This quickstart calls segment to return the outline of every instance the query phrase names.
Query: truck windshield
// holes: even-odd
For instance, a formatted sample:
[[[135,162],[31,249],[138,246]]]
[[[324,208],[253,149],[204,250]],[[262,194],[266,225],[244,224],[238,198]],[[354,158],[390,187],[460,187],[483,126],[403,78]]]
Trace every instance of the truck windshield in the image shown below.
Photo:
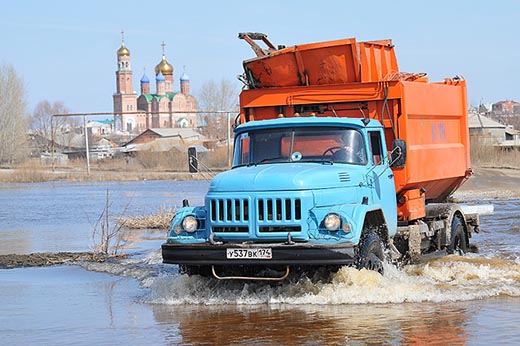
[[[291,162],[321,162],[342,163],[363,165],[367,164],[367,158],[365,142],[362,133],[354,129],[325,127],[317,128],[303,128],[271,129],[246,132],[236,135],[233,165],[234,167],[248,165]]]

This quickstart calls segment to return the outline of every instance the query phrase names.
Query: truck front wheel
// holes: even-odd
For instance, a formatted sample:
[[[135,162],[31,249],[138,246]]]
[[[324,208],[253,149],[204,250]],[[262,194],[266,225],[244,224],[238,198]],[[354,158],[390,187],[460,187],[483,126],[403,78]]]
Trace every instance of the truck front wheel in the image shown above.
[[[449,254],[454,254],[456,253],[461,255],[467,252],[467,244],[466,237],[463,224],[461,218],[458,216],[454,216],[451,227],[451,239],[450,244],[447,250]]]
[[[357,269],[366,269],[375,271],[383,275],[384,271],[383,263],[385,259],[385,257],[383,245],[378,235],[375,232],[371,231],[363,235],[357,248],[356,265]]]

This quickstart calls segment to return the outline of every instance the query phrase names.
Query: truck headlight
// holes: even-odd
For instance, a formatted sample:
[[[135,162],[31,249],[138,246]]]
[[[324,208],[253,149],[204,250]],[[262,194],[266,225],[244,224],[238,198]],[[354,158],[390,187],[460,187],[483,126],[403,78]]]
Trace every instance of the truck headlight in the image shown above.
[[[335,213],[330,213],[328,214],[327,214],[324,220],[324,227],[329,231],[337,231],[340,229],[341,225],[341,219],[339,215]]]
[[[182,222],[182,227],[186,232],[191,233],[195,232],[198,227],[198,222],[196,218],[193,216],[189,215],[185,217]]]

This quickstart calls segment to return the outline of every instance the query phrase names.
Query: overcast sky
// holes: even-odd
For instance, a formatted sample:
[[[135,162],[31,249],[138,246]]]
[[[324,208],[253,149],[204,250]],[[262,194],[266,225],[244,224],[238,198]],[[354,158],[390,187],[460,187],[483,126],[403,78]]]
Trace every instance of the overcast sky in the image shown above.
[[[161,41],[166,43],[166,57],[174,67],[175,88],[179,88],[178,80],[184,68],[191,79],[192,93],[196,96],[201,85],[210,80],[219,81],[223,78],[234,81],[242,71],[242,60],[253,57],[254,53],[244,41],[237,39],[238,32],[248,31],[265,32],[274,44],[290,45],[353,37],[361,41],[391,38],[394,42],[400,70],[408,72],[427,72],[432,82],[456,75],[463,75],[468,83],[468,101],[472,106],[507,99],[520,100],[520,45],[518,23],[520,19],[520,1],[506,1],[455,0],[415,1],[282,0],[236,1],[69,1],[5,1],[1,3],[0,20],[0,63],[12,64],[25,81],[28,94],[28,109],[30,113],[40,100],[62,101],[74,112],[112,112],[112,95],[115,91],[116,52],[121,43],[121,30],[125,30],[125,44],[130,49],[135,91],[139,90],[139,81],[145,68],[153,83],[153,70],[162,55]]]

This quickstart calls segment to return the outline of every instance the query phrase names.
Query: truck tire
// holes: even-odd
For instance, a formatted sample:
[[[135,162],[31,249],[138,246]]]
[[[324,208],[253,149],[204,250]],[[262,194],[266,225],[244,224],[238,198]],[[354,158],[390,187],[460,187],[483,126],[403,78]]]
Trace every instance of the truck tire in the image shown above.
[[[356,265],[357,269],[364,269],[372,270],[384,275],[384,270],[383,263],[385,259],[384,247],[378,235],[375,232],[371,231],[363,235],[357,248]]]
[[[462,255],[466,253],[468,248],[466,239],[466,235],[464,230],[464,226],[460,216],[454,216],[451,227],[451,240],[447,250],[448,254],[457,254]]]

